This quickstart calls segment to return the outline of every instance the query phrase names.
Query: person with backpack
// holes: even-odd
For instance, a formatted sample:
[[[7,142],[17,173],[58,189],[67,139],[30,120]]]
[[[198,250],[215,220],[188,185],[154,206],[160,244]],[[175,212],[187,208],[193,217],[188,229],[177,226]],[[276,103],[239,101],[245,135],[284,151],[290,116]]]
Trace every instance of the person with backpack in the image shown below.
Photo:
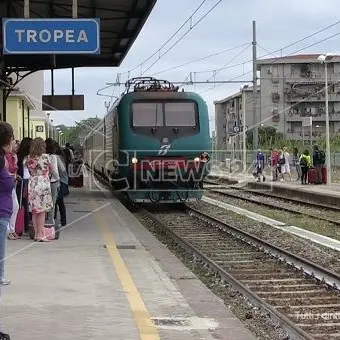
[[[302,154],[299,159],[299,165],[301,169],[301,184],[307,184],[307,180],[308,170],[310,169],[311,165],[311,158],[308,150],[305,150]]]
[[[261,179],[261,174],[264,182],[266,179],[265,175],[263,173],[265,163],[265,159],[264,155],[261,151],[259,149],[256,157],[254,173],[254,177],[258,179],[257,180],[259,183]]]
[[[315,184],[322,184],[322,167],[324,166],[325,162],[325,154],[323,150],[320,150],[318,146],[316,145],[314,145],[313,150],[313,166],[315,167],[316,171],[317,178]]]

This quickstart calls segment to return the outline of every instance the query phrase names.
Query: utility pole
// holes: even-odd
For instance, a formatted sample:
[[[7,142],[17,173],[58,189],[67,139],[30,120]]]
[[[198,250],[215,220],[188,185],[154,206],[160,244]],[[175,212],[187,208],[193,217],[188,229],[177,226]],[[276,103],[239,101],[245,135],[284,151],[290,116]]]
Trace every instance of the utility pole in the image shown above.
[[[244,174],[246,174],[247,168],[247,156],[246,137],[246,103],[245,90],[243,86],[242,93],[242,109],[243,107],[242,122],[243,128],[242,135],[243,139],[242,142],[243,160],[243,170]]]
[[[253,21],[253,43],[252,41],[253,49],[253,148],[255,153],[255,155],[258,148],[258,132],[257,111],[257,52],[256,31],[256,21]]]

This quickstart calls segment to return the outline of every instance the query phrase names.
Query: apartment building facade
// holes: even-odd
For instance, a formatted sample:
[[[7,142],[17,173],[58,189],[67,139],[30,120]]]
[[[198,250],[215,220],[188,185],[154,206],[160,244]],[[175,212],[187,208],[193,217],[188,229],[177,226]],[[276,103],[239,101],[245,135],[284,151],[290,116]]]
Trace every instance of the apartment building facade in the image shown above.
[[[283,133],[286,139],[292,140],[296,139],[300,140],[304,136],[309,139],[311,132],[314,139],[325,136],[325,65],[318,60],[319,54],[311,54],[307,55],[300,55],[262,60],[258,60],[257,68],[260,73],[260,113],[259,120],[265,124],[275,127],[279,133]],[[330,135],[337,135],[340,131],[340,56],[334,56],[327,62],[328,80],[328,91],[330,126]],[[305,117],[312,117],[312,128],[303,126],[302,122]]]
[[[241,91],[224,99],[214,102],[215,108],[215,118],[216,150],[225,151],[223,150],[233,151],[242,150],[243,144],[242,145],[243,137],[242,139],[243,123],[243,115],[245,115],[246,128],[251,128],[253,124],[253,87],[244,86]],[[256,104],[257,108],[257,116],[260,116],[260,88],[258,88]]]

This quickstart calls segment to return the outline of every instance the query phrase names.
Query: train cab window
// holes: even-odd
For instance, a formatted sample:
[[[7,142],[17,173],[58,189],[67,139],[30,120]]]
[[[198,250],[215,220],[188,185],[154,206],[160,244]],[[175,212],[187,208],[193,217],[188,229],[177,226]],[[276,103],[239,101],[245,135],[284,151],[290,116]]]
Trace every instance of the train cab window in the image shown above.
[[[163,126],[163,109],[161,103],[133,103],[132,107],[133,115],[133,127],[148,127]]]
[[[196,126],[196,108],[194,103],[190,102],[184,102],[180,103],[165,103],[165,126],[186,127],[192,127]]]

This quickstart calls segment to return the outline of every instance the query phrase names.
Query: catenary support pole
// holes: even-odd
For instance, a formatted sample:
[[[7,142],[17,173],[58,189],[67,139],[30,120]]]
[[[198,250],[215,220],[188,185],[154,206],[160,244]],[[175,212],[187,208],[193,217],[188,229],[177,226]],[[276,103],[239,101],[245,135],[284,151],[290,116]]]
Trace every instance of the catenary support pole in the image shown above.
[[[326,129],[326,158],[327,178],[327,185],[331,185],[331,172],[330,151],[330,139],[329,118],[329,109],[328,100],[329,102],[328,93],[328,65],[326,61],[325,64],[325,108],[326,112],[325,116],[326,123],[325,121]]]
[[[243,140],[242,144],[243,152],[243,172],[246,173],[247,169],[247,154],[246,149],[247,151],[246,144],[246,102],[245,91],[243,87],[242,94],[242,105],[243,111],[242,115],[243,123],[242,122],[243,128],[242,134]]]
[[[253,49],[253,146],[255,154],[259,146],[258,143],[258,132],[257,111],[257,52],[256,31],[256,21],[253,21],[253,43],[252,41]]]

